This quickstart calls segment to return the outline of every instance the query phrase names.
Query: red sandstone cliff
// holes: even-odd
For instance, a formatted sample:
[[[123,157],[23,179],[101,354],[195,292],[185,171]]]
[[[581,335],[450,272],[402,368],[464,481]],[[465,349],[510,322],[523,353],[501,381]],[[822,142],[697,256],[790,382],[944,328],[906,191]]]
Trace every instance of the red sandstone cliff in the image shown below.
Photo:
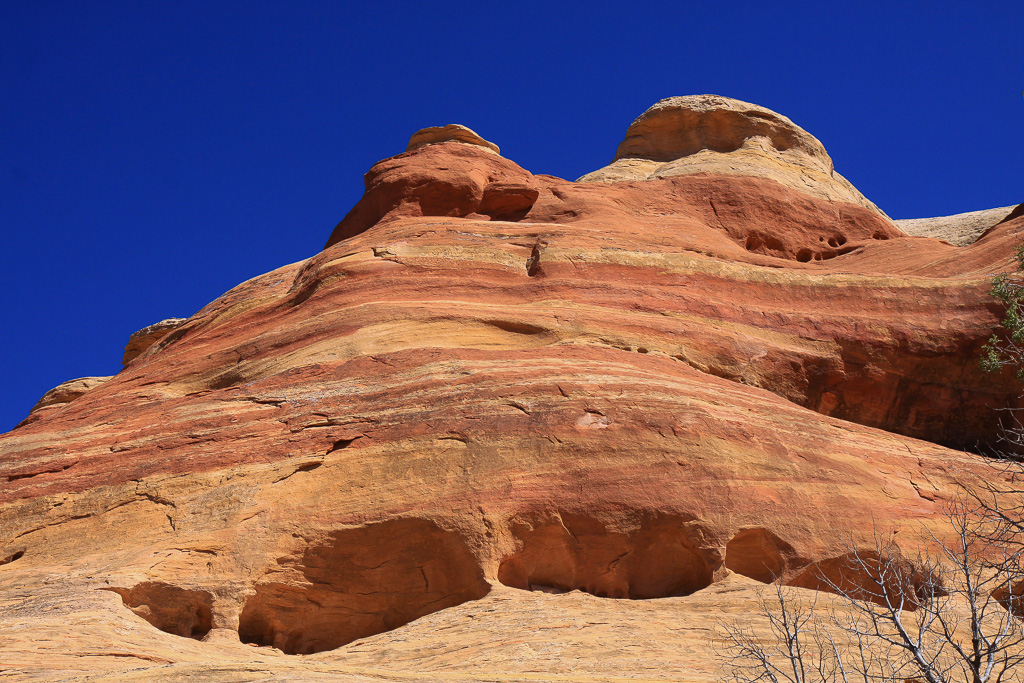
[[[814,568],[880,529],[904,530],[910,548],[920,523],[941,534],[942,504],[956,494],[955,481],[990,474],[978,457],[962,451],[993,439],[998,408],[1019,405],[1017,383],[978,371],[976,357],[1001,313],[988,293],[991,274],[1008,268],[1024,219],[1017,210],[967,247],[905,234],[837,173],[820,143],[785,117],[745,102],[704,96],[664,100],[634,122],[612,165],[574,182],[531,174],[463,127],[426,130],[401,154],[377,163],[366,175],[366,192],[316,256],[242,283],[187,320],[139,337],[121,374],[65,390],[0,440],[0,600],[7,669],[25,678],[97,673],[119,680],[206,678],[300,680],[611,680],[615,677],[716,680],[715,663],[707,658],[709,613],[748,619],[753,585],[774,578],[805,586]]]

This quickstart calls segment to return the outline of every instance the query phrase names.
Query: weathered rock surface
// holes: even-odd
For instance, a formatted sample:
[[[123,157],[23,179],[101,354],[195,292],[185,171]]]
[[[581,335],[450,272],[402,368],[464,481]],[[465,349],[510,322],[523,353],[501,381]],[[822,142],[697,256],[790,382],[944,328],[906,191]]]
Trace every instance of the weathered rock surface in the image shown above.
[[[519,220],[539,198],[539,186],[533,175],[513,162],[475,146],[445,140],[378,162],[365,176],[365,194],[333,231],[327,243],[328,247],[344,239],[360,234],[386,219],[429,216],[505,220]]]
[[[786,117],[760,106],[716,95],[695,95],[667,98],[656,103],[631,124],[610,165],[580,177],[579,182],[614,182],[656,179],[698,173],[737,175],[771,179],[793,190],[819,198],[851,203],[878,211],[877,207],[834,170],[833,163],[820,141]]]
[[[413,134],[407,147],[406,151],[413,151],[427,145],[451,141],[480,146],[499,155],[500,151],[498,146],[484,139],[475,132],[467,127],[457,124],[449,124],[442,127],[430,127],[422,129]]]
[[[956,246],[965,246],[973,243],[987,231],[1006,219],[1014,209],[1014,205],[998,208],[976,211],[942,217],[894,220],[894,222],[901,230],[910,235],[942,239]]]
[[[43,409],[61,407],[85,394],[85,393],[109,380],[111,376],[98,376],[77,378],[64,382],[45,393],[30,411],[30,415],[36,414]]]
[[[141,329],[130,335],[128,342],[123,353],[122,364],[125,368],[132,361],[163,337],[179,327],[187,320],[183,318],[167,318]]]
[[[109,376],[86,377],[69,380],[46,392],[29,412],[29,417],[18,426],[39,418],[40,412],[47,409],[52,410],[63,406],[110,379],[110,375]],[[123,355],[122,364],[125,368],[133,360],[162,338],[185,322],[185,318],[169,318],[137,331],[130,336]]]
[[[992,475],[980,458],[960,449],[993,438],[998,407],[1018,405],[1016,381],[979,372],[975,358],[1001,315],[988,293],[990,273],[1009,268],[1024,216],[1012,216],[967,248],[904,234],[870,204],[807,193],[766,175],[704,172],[631,181],[574,183],[530,172],[480,147],[446,140],[378,162],[366,176],[366,193],[319,254],[240,284],[163,337],[108,382],[0,438],[0,609],[6,669],[17,678],[56,678],[95,673],[98,680],[692,680],[722,680],[712,653],[717,615],[753,624],[754,588],[773,578],[808,588],[808,567],[828,567],[875,532],[897,530],[911,552],[922,526],[943,537],[942,511],[961,483]],[[807,161],[823,164],[812,143],[767,118]]]

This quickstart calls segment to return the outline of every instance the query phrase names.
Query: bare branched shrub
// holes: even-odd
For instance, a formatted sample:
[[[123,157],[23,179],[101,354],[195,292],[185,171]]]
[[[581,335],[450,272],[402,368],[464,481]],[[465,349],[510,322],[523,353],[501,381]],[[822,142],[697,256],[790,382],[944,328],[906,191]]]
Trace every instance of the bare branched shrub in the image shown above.
[[[877,539],[873,548],[850,549],[839,572],[819,575],[820,586],[836,596],[825,608],[805,592],[776,584],[770,589],[771,597],[760,596],[760,612],[770,625],[766,633],[727,625],[724,629],[725,646],[722,654],[731,668],[734,680],[802,683],[842,681],[924,681],[928,683],[1024,681],[1024,574],[1021,545],[1006,542],[1007,525],[988,508],[974,509],[958,503],[948,515],[952,531],[944,545],[929,537],[938,550],[911,559],[904,556],[891,537]]]

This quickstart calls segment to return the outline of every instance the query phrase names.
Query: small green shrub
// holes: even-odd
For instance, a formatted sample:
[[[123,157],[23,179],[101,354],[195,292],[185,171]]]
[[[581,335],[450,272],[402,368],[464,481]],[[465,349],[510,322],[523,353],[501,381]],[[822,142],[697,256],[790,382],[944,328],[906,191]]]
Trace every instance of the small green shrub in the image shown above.
[[[1024,242],[1015,249],[1014,256],[1017,266],[1017,272],[998,275],[993,280],[992,295],[999,299],[1005,306],[1004,316],[1001,324],[1003,331],[992,336],[983,348],[983,354],[980,361],[982,369],[989,372],[996,371],[1006,367],[1016,368],[1017,378],[1024,382],[1024,278],[1021,274],[1024,270]]]

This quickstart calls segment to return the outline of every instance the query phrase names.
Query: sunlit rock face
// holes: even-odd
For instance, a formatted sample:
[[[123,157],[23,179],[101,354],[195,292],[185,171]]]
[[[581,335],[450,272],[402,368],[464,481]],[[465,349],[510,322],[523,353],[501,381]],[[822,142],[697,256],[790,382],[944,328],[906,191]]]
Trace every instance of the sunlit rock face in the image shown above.
[[[244,282],[153,340],[116,375],[38,413],[0,440],[0,569],[6,668],[39,678],[94,674],[102,680],[362,680],[385,672],[480,678],[587,672],[590,681],[660,671],[669,679],[721,681],[709,619],[719,614],[756,627],[754,587],[777,580],[814,591],[816,567],[836,573],[853,546],[874,548],[874,531],[897,531],[909,558],[921,527],[943,535],[942,509],[963,483],[991,472],[970,450],[993,439],[1000,407],[1018,405],[1014,378],[981,374],[975,359],[1001,314],[988,292],[991,273],[1007,269],[1024,219],[1016,210],[968,247],[907,235],[836,175],[821,144],[782,116],[734,100],[701,96],[664,100],[633,124],[616,162],[660,164],[661,171],[575,183],[525,170],[457,128],[422,135],[428,142],[374,165],[366,175],[366,193],[316,255]],[[697,170],[668,173],[681,159]]]
[[[966,246],[976,241],[992,229],[1011,218],[1011,214],[1019,207],[1007,206],[941,217],[906,219],[894,221],[899,228],[909,235],[938,238],[957,246]]]
[[[500,150],[498,146],[484,139],[470,128],[457,124],[448,124],[444,126],[429,127],[419,130],[411,136],[406,151],[413,151],[427,145],[454,141],[478,146],[498,154]]]
[[[816,138],[784,116],[760,106],[734,99],[713,95],[694,95],[666,98],[653,105],[631,124],[610,165],[581,177],[579,181],[616,182],[627,180],[645,180],[700,173],[736,175],[771,179],[794,191],[820,198],[849,203],[879,210],[834,169],[832,160],[821,143]]]
[[[187,320],[182,318],[167,318],[139,330],[130,335],[122,357],[122,365],[126,366],[146,351],[158,341],[182,325]]]

